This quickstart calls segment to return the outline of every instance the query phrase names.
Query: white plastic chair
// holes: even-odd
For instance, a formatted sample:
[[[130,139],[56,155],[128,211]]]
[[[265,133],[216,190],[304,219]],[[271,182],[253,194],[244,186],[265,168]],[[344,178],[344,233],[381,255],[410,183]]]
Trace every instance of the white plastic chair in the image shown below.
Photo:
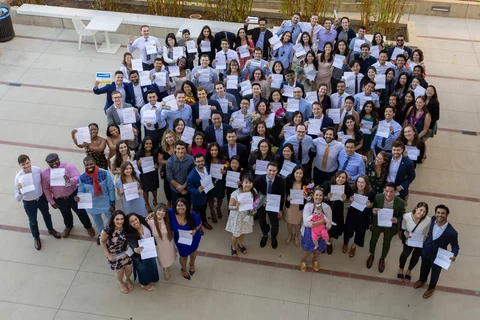
[[[72,19],[74,26],[76,31],[79,36],[78,49],[80,52],[82,39],[84,37],[86,41],[86,36],[91,36],[93,37],[96,51],[98,51],[96,38],[95,37],[98,31],[91,30],[87,30],[85,26],[79,17],[75,15]]]

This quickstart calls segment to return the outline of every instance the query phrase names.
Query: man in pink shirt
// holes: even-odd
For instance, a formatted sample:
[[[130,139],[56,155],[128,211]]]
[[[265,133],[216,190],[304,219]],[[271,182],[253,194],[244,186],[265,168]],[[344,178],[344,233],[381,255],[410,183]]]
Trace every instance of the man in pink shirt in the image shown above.
[[[65,239],[69,236],[73,226],[73,220],[72,209],[76,213],[79,219],[87,231],[90,237],[94,237],[95,233],[88,215],[85,209],[78,209],[78,204],[74,199],[77,194],[78,181],[80,174],[77,168],[72,164],[60,162],[58,154],[50,153],[45,160],[49,167],[43,170],[41,174],[42,180],[42,187],[45,195],[48,201],[54,209],[59,209],[63,217],[65,225],[65,228],[62,235]],[[58,181],[58,178],[51,182],[53,169],[61,173],[62,172],[55,169],[64,169],[63,177],[64,181]],[[53,173],[53,177],[57,176]]]

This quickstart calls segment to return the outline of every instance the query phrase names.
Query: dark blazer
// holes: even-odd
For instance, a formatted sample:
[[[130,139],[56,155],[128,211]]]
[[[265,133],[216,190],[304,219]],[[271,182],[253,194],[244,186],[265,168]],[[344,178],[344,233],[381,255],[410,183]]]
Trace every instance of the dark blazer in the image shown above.
[[[196,167],[194,167],[190,172],[187,177],[187,188],[190,195],[190,200],[192,205],[195,205],[202,206],[207,204],[207,193],[203,192],[199,192],[199,189],[198,189],[201,185],[201,179],[196,169]]]
[[[197,126],[196,121],[199,117],[199,102],[197,101],[191,105],[192,113],[192,121],[194,126],[197,130],[202,131],[203,131],[202,125],[200,122]],[[224,114],[218,101],[207,99],[208,101],[208,105],[213,106],[221,113],[223,119]],[[211,124],[211,122],[209,119],[209,123]]]
[[[282,211],[285,203],[285,181],[283,177],[277,175],[274,180],[272,186],[272,194],[281,195],[280,208],[281,212]],[[254,187],[257,191],[258,192],[264,195],[267,195],[267,180],[266,175],[260,175],[255,178],[254,185]],[[264,205],[259,209],[264,210],[266,210],[265,209]]]
[[[213,124],[206,127],[205,132],[207,143],[218,142],[216,138],[214,126]],[[223,134],[223,138],[222,145],[227,144],[226,135],[227,135],[227,131],[232,128],[231,125],[223,123],[222,122]]]
[[[98,87],[94,88],[93,89],[94,94],[98,95],[102,94],[106,94],[106,102],[104,108],[104,112],[112,105],[114,104],[111,95],[115,90],[116,92],[116,86],[115,82],[110,83],[112,84],[108,84],[103,87],[99,88]],[[129,85],[130,84],[126,82],[122,82],[126,92],[125,103],[133,104],[132,103],[132,97],[134,100],[134,96],[131,96],[128,89]]]
[[[153,85],[141,86],[142,92],[142,96],[145,103],[146,104],[148,103],[147,94],[148,91],[151,90],[155,91],[158,95],[159,94],[159,90],[157,84],[154,83]],[[144,105],[138,106],[135,105],[136,100],[135,99],[135,94],[133,85],[132,81],[126,85],[126,91],[131,98],[131,105],[140,108]]]
[[[458,234],[449,221],[445,230],[441,236],[435,240],[433,240],[433,228],[436,222],[436,218],[434,215],[431,219],[431,223],[427,237],[423,244],[422,253],[433,261],[437,254],[439,248],[447,250],[449,243],[456,258],[459,252],[458,238]]]
[[[237,154],[240,158],[240,166],[245,170],[247,170],[248,164],[248,152],[245,146],[239,143],[236,143],[237,153]],[[229,162],[231,160],[230,159],[228,151],[228,144],[225,144],[221,146],[221,151],[224,157],[228,159]]]
[[[321,131],[328,127],[333,127],[334,125],[333,119],[325,115],[324,114],[321,126]]]
[[[407,52],[408,54],[407,61],[410,57],[411,59],[412,53],[412,49],[406,46],[404,46],[403,50]],[[388,51],[388,60],[391,60],[391,57],[396,46],[391,47]]]
[[[349,28],[348,33],[348,45],[350,45],[351,40],[357,36],[355,32],[352,28]],[[336,30],[337,32],[336,42],[340,41],[339,40],[339,35],[340,33],[343,29],[341,25],[339,26],[338,26]],[[324,49],[322,48],[321,48],[322,50]]]
[[[395,184],[398,186],[402,186],[403,189],[400,193],[400,198],[404,199],[408,194],[408,189],[410,184],[412,183],[416,176],[414,165],[411,159],[402,155],[402,159],[396,175]],[[391,160],[391,154],[390,157]]]
[[[268,60],[270,56],[270,44],[268,40],[273,36],[272,32],[270,30],[266,29],[264,37],[264,41],[262,51],[263,51],[262,56],[263,54],[262,58],[265,60]],[[248,29],[249,24],[247,22],[244,26],[244,28],[247,34],[251,36],[253,41],[255,45],[256,46],[258,39],[260,35],[260,29],[257,27],[253,29],[249,30]]]
[[[234,49],[235,42],[236,40],[236,36],[234,33],[227,31],[219,31],[221,32],[217,32],[214,36],[214,40],[213,45],[216,51],[217,52],[218,52],[222,50],[221,45],[221,40],[225,38],[229,41],[229,49]]]
[[[119,117],[114,105],[112,105],[106,110],[107,122],[107,126],[111,124],[114,124],[118,126],[122,124]],[[122,107],[122,109],[127,108],[133,108],[132,104],[124,103]],[[139,119],[139,115],[137,115],[137,122]]]
[[[391,227],[396,234],[399,230],[399,228],[401,225],[402,219],[405,212],[405,201],[395,195],[394,201],[393,210],[393,217],[397,219],[397,223],[392,223],[392,227]],[[377,194],[375,197],[373,208],[384,208],[384,201],[385,197],[384,194]],[[377,215],[374,215],[374,218],[372,222],[372,229],[378,226],[378,219]]]

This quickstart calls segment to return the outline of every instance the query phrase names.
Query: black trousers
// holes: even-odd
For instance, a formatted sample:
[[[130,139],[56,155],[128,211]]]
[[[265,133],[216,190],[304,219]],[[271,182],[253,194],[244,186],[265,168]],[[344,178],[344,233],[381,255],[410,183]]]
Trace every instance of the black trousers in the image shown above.
[[[172,198],[172,207],[174,206],[176,201],[180,198],[185,198],[190,205],[190,195],[188,193],[184,195],[178,192],[176,192],[172,190],[171,194]]]
[[[206,212],[207,208],[207,204],[203,205],[193,205],[193,210],[199,214],[201,218],[202,222],[207,222]]]
[[[428,288],[428,290],[435,289],[437,283],[442,269],[441,267],[433,263],[435,259],[431,259],[426,253],[422,254],[422,260],[420,274],[420,281],[425,282],[427,281],[429,273],[431,272],[430,282]]]
[[[268,234],[271,230],[271,236],[272,238],[276,238],[278,233],[279,226],[278,213],[276,212],[265,211],[264,207],[261,208],[257,210],[257,215],[259,219],[260,227],[262,231],[263,236],[268,236]],[[271,226],[268,224],[266,219],[267,213],[268,215],[270,220]]]
[[[326,181],[330,180],[334,175],[336,171],[330,172],[324,172],[320,170],[316,167],[314,165],[314,182],[316,186],[320,186],[321,185]]]
[[[57,204],[62,215],[64,220],[65,228],[73,228],[73,218],[72,209],[76,213],[84,228],[88,229],[92,228],[92,224],[88,215],[85,209],[78,209],[78,203],[73,199],[77,195],[77,190],[68,197],[58,198],[54,199],[56,204]]]
[[[145,71],[149,71],[153,69],[154,67],[154,65],[152,64],[146,64],[142,62],[144,72]]]
[[[155,146],[159,147],[164,133],[165,132],[167,127],[165,126],[164,128],[155,130],[148,130],[145,126],[144,130],[145,132],[145,136],[151,137],[154,142]]]
[[[422,248],[412,247],[408,246],[407,244],[403,244],[403,250],[400,256],[399,261],[399,267],[400,269],[404,269],[404,267],[409,256],[412,254],[409,265],[408,270],[413,270],[413,269],[417,264],[421,256],[422,252]]]

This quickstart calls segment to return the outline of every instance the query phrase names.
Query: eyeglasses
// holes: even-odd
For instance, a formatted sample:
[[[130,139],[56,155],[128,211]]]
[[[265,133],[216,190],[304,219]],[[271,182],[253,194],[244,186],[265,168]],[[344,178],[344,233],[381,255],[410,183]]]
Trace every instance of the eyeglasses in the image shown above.
[[[121,95],[120,97],[117,96],[112,98],[115,100],[118,99],[122,99]]]
[[[400,42],[404,42],[404,39],[398,39],[395,41]]]

